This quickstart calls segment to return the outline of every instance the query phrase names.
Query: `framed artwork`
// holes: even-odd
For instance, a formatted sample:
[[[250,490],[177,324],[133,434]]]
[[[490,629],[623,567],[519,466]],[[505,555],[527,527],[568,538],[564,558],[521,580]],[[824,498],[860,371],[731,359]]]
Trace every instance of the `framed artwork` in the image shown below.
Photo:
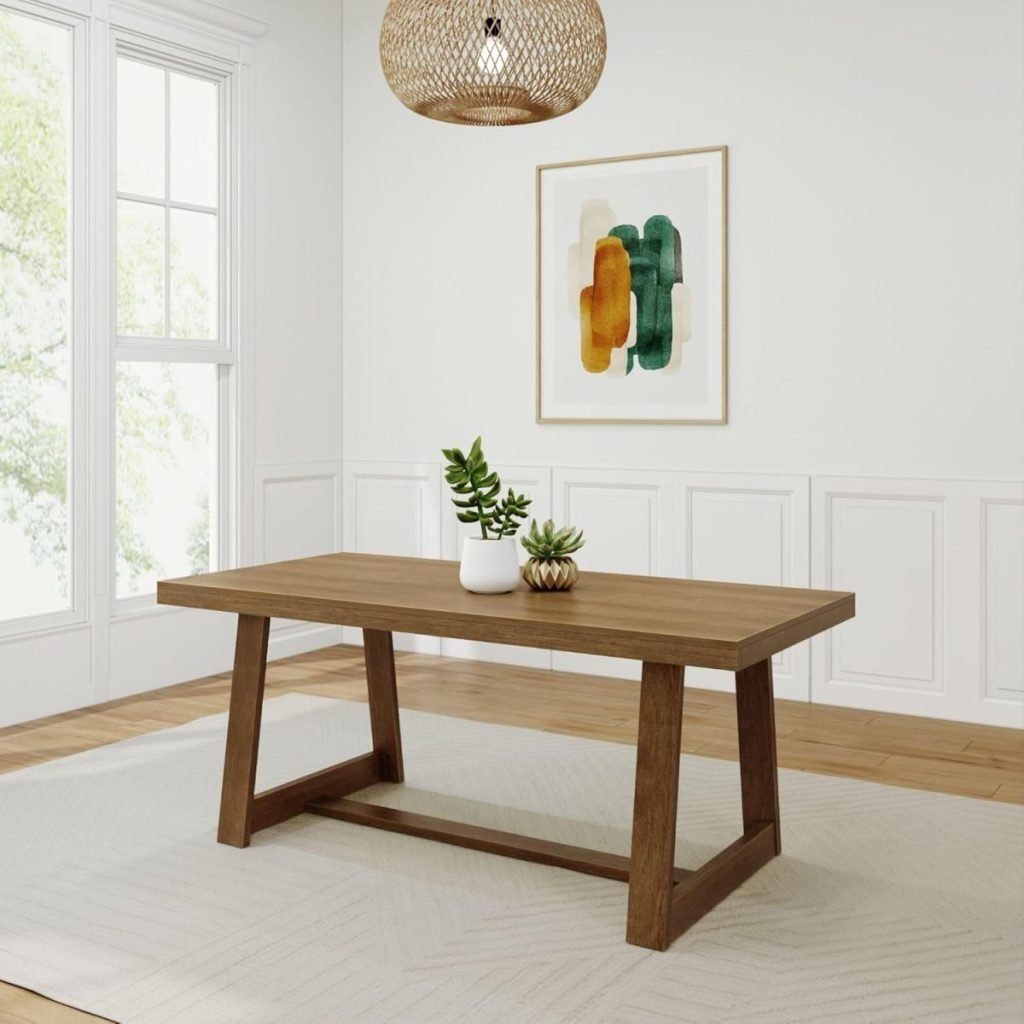
[[[548,165],[537,167],[537,422],[725,424],[727,417],[727,147],[717,147]]]

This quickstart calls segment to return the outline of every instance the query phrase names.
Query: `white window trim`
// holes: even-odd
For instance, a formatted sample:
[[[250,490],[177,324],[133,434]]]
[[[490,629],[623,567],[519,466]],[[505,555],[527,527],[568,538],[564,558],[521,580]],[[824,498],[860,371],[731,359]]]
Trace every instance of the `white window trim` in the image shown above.
[[[72,391],[69,517],[71,525],[70,610],[0,621],[0,645],[36,636],[92,629],[93,678],[100,701],[108,679],[110,623],[126,616],[174,613],[175,609],[155,606],[153,596],[116,600],[114,524],[114,370],[118,359],[209,362],[234,369],[219,374],[221,389],[218,462],[221,472],[218,524],[220,567],[244,564],[252,558],[251,488],[252,370],[240,340],[252,336],[252,280],[250,166],[252,155],[252,42],[267,30],[268,24],[202,0],[0,0],[5,8],[69,26],[73,34],[73,152]],[[219,230],[232,232],[223,240],[221,277],[227,322],[216,344],[167,342],[147,347],[144,357],[135,342],[114,344],[115,309],[114,162],[112,151],[116,119],[113,77],[118,39],[130,40],[151,53],[213,70],[231,79],[222,92],[226,122],[224,161]]]
[[[88,112],[88,19],[30,0],[3,0],[4,7],[18,13],[67,28],[71,36],[71,189],[69,199],[70,227],[69,365],[68,452],[68,539],[70,548],[67,609],[0,621],[0,639],[83,628],[89,619],[88,556],[88,504],[77,496],[88,480],[87,390],[91,339],[88,232],[86,220],[89,211]]]
[[[138,196],[118,190],[114,179],[116,199],[145,203],[167,210],[178,209],[217,214],[219,260],[217,280],[218,311],[216,339],[176,339],[170,336],[170,279],[165,280],[165,313],[167,337],[157,338],[114,335],[115,358],[137,361],[233,363],[238,344],[232,312],[233,284],[231,273],[235,260],[231,259],[238,227],[232,220],[231,199],[237,192],[237,147],[231,133],[237,131],[236,94],[237,64],[208,57],[198,58],[192,52],[164,43],[156,43],[137,33],[114,28],[112,32],[113,46],[110,91],[116,105],[116,58],[123,56],[206,79],[219,85],[219,123],[224,129],[219,132],[218,175],[218,201],[217,208],[173,201],[168,194],[163,200],[147,196]],[[165,126],[165,174],[170,175],[169,120]],[[111,135],[111,166],[116,168],[116,125]],[[169,253],[170,237],[168,232],[164,240]],[[116,210],[114,236],[116,242]]]
[[[122,337],[110,332],[113,348],[112,375],[118,362],[145,361],[204,363],[218,365],[217,480],[217,521],[212,532],[216,540],[212,569],[229,568],[237,564],[238,534],[241,518],[237,501],[240,477],[241,391],[239,386],[237,309],[239,288],[235,267],[240,258],[236,204],[239,188],[238,63],[199,51],[200,40],[192,40],[190,46],[181,45],[179,29],[175,43],[155,39],[154,29],[133,18],[131,30],[111,24],[109,69],[110,117],[116,119],[116,62],[120,56],[155,62],[160,66],[203,77],[219,83],[219,123],[218,240],[218,339],[209,341]],[[112,620],[166,613],[170,610],[156,605],[154,593],[119,597],[117,591],[114,527],[116,504],[116,429],[112,407],[109,444],[111,461],[108,571],[111,583],[106,598]],[[109,133],[109,167],[111,267],[116,267],[116,202],[125,195],[116,189],[116,126]],[[112,327],[116,320],[116,270],[112,269],[109,289]],[[168,197],[157,205],[179,208]],[[170,280],[165,280],[166,300],[169,304]]]

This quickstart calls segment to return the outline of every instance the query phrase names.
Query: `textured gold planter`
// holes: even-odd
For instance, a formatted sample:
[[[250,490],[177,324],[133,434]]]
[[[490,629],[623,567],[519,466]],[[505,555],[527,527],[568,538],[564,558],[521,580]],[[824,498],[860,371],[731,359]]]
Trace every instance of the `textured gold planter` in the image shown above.
[[[579,568],[571,557],[546,560],[531,558],[523,565],[522,575],[524,580],[532,589],[540,591],[562,591],[572,589],[579,577]]]

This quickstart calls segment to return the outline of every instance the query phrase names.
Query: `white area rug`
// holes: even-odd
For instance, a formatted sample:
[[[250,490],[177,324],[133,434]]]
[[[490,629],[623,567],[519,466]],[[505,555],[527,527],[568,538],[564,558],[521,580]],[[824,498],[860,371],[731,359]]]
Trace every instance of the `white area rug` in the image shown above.
[[[683,1022],[1017,1024],[1024,1018],[1024,808],[795,772],[781,772],[784,853],[661,955],[625,945],[625,885],[306,815],[258,835],[245,852],[214,843],[225,717],[220,715],[0,777],[0,978],[118,1021],[136,1024],[346,1024],[350,1022],[513,1024]],[[408,785],[367,790],[368,799],[627,854],[633,779],[633,748],[412,712],[402,712]],[[260,789],[365,751],[369,734],[365,705],[289,694],[266,704]],[[679,864],[696,866],[739,832],[738,770],[733,763],[687,756],[683,762]]]

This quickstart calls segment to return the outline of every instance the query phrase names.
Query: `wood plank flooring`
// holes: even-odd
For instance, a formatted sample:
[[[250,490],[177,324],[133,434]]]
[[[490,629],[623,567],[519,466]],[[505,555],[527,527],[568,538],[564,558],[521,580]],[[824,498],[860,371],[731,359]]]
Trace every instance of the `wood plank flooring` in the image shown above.
[[[1024,733],[1012,730],[786,701],[776,702],[779,764],[787,768],[864,779],[880,783],[1024,805]],[[405,708],[629,744],[635,743],[639,685],[617,680],[401,653],[396,654],[400,703]],[[0,774],[227,710],[230,676],[225,674],[0,730]],[[360,700],[367,698],[362,648],[334,647],[269,664],[267,674],[267,698],[290,692]],[[691,688],[686,691],[682,744],[684,752],[735,760],[738,756],[733,696]],[[102,1020],[0,982],[0,1024],[80,1024]]]

